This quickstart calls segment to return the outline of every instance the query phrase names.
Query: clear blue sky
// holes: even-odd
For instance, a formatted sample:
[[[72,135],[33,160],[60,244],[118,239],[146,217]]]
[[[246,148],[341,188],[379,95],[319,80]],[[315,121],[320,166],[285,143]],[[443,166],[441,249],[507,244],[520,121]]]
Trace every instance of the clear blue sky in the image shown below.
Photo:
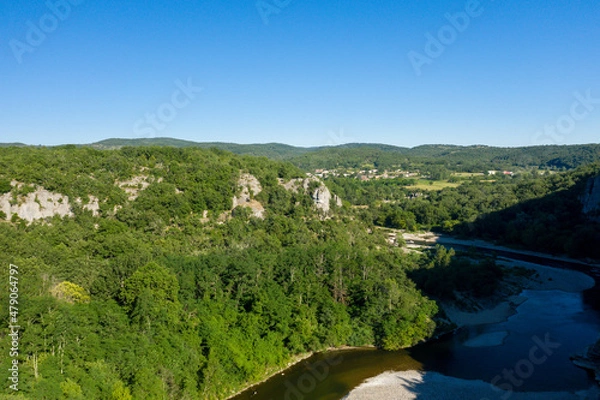
[[[365,142],[412,146],[429,143],[476,144],[511,146],[556,143],[566,144],[600,142],[600,3],[595,0],[481,0],[478,6],[467,1],[399,0],[355,1],[300,0],[230,1],[73,0],[66,9],[65,0],[35,1],[0,2],[0,143],[17,141],[32,144],[88,143],[111,137],[174,137],[188,140],[251,143],[279,142],[302,146]],[[465,12],[469,20],[457,18],[454,29],[445,15]],[[427,33],[443,42],[427,46]]]

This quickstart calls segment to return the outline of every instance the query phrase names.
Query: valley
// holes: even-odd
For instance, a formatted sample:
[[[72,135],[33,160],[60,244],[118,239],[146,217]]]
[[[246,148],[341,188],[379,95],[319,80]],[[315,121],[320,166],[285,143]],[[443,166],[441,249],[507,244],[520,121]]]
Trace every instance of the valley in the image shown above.
[[[421,370],[488,381],[494,376],[472,375],[465,364],[459,372],[431,362],[427,355],[444,354],[450,345],[457,356],[504,343],[522,346],[523,340],[512,343],[512,328],[471,331],[473,326],[497,326],[517,317],[539,292],[588,293],[589,278],[573,278],[578,272],[531,267],[530,262],[588,272],[597,267],[600,238],[594,182],[600,171],[596,162],[573,158],[579,147],[532,149],[528,161],[508,161],[519,149],[435,147],[408,150],[371,144],[305,150],[275,145],[227,145],[233,150],[263,154],[236,154],[216,146],[176,146],[145,141],[142,146],[114,146],[0,147],[0,260],[3,279],[8,282],[8,265],[18,266],[20,307],[19,370],[20,398],[227,399],[249,386],[251,391],[280,392],[288,380],[276,380],[315,363],[330,372],[305,398],[341,398],[367,379],[388,371]],[[582,302],[573,301],[573,313],[584,312],[580,340],[593,344],[597,304],[591,294]],[[571,371],[575,383],[551,391],[588,390],[588,375],[569,361],[551,367]],[[348,362],[328,363],[328,349],[346,349]],[[496,156],[465,173],[466,163]],[[543,381],[527,387],[527,391],[544,391]],[[5,338],[11,329],[5,319],[0,327]],[[9,368],[10,359],[1,359],[0,367]],[[507,170],[513,174],[489,174],[493,170]],[[524,289],[530,301],[518,296]],[[8,292],[0,300],[8,305]]]

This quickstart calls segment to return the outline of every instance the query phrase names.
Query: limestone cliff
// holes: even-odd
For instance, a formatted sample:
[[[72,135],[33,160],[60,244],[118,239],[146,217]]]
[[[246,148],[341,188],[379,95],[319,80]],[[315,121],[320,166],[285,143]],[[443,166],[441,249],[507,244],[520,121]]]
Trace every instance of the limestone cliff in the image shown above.
[[[15,213],[20,218],[30,223],[36,220],[42,219],[56,215],[63,217],[72,215],[71,208],[68,196],[57,193],[50,192],[41,187],[37,187],[25,195],[15,196],[10,192],[0,196],[0,211],[3,211],[9,221]],[[13,190],[23,187],[22,183],[13,182]]]
[[[320,185],[310,193],[316,208],[325,213],[329,213],[331,201],[332,199],[338,207],[342,207],[342,201],[337,195],[333,195],[324,183],[318,178],[311,174],[307,174],[307,178],[301,179],[293,179],[288,182],[281,180],[278,183],[287,189],[286,190],[297,192],[299,187],[303,187],[307,191],[312,182],[316,182]]]
[[[233,198],[233,209],[239,206],[250,208],[254,217],[260,218],[264,218],[264,208],[260,202],[257,201],[252,198],[262,191],[262,187],[257,178],[250,174],[243,173],[238,181],[238,186],[242,187],[241,193]]]

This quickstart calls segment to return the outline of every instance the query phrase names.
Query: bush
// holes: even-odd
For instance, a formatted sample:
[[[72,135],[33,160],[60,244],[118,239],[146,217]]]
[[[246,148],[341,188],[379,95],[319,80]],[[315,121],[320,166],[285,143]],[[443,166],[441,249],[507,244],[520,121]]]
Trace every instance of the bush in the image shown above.
[[[4,194],[9,192],[12,190],[12,186],[9,180],[7,179],[0,179],[0,194]]]

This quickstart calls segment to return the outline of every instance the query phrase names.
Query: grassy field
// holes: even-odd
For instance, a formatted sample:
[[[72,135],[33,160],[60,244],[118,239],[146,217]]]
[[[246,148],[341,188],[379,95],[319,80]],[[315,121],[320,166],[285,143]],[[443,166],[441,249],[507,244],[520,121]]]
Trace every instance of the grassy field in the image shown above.
[[[453,175],[451,176],[455,176],[459,178],[471,178],[477,176],[484,176],[484,173],[476,173],[460,172],[456,172],[451,174]]]
[[[460,185],[460,183],[451,183],[446,180],[438,180],[434,181],[422,179],[418,179],[414,185],[408,186],[408,188],[413,188],[422,190],[437,191],[441,190],[447,187],[456,187]]]

